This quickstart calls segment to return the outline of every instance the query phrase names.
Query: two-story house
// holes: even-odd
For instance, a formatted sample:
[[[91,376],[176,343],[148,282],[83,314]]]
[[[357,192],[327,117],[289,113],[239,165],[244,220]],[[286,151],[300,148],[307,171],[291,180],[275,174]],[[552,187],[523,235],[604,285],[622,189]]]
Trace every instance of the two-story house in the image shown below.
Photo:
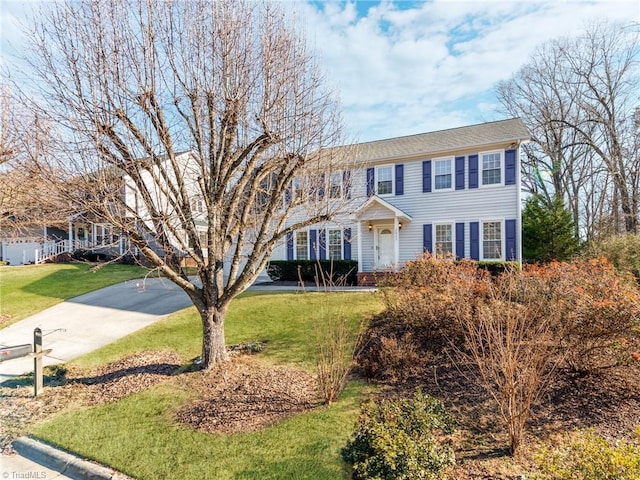
[[[424,252],[480,260],[508,260],[521,261],[521,220],[520,145],[529,140],[529,132],[518,118],[359,144],[354,150],[360,169],[344,173],[352,178],[349,195],[363,200],[352,214],[329,223],[294,232],[272,255],[272,259],[357,259],[359,276],[363,280],[367,273],[395,269]],[[346,195],[338,174],[330,183],[330,195]]]

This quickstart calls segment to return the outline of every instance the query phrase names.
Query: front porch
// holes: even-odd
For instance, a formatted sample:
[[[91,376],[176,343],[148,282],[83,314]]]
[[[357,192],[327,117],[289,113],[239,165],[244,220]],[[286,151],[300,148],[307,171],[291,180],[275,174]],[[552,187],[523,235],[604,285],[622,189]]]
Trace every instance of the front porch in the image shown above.
[[[358,258],[358,285],[367,286],[375,285],[384,278],[397,271],[401,264],[401,243],[403,239],[402,230],[411,224],[412,217],[378,196],[372,195],[360,208],[356,213],[357,224]]]

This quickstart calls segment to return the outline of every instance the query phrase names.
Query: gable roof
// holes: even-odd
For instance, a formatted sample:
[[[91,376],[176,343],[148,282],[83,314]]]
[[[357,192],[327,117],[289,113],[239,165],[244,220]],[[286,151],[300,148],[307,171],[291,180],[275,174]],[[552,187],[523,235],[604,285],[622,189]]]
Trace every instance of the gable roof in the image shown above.
[[[427,155],[454,150],[461,150],[478,147],[488,146],[500,143],[529,141],[530,135],[520,118],[503,120],[425,133],[382,140],[367,142],[355,145],[355,156],[358,161],[369,161],[384,160],[421,155]]]
[[[366,220],[371,219],[365,214],[373,205],[379,205],[390,212],[390,217],[397,217],[401,220],[408,222],[412,221],[412,217],[400,209],[376,195],[372,195],[366,202],[361,205],[355,213],[356,218],[360,220]]]

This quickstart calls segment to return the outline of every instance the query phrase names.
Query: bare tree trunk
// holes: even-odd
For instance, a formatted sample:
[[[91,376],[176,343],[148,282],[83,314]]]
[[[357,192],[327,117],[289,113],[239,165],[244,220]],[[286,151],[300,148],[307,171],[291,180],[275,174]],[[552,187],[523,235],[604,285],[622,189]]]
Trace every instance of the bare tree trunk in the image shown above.
[[[203,370],[209,370],[216,364],[230,360],[225,345],[224,324],[226,313],[226,307],[220,309],[215,307],[211,307],[201,312],[200,311],[203,325],[203,336],[201,366]]]

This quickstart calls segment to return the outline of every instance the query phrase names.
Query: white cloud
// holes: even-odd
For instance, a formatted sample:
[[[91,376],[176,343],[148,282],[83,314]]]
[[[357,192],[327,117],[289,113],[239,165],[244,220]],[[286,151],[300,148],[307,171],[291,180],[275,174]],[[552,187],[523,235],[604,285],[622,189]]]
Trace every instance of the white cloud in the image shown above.
[[[311,3],[307,0],[299,0],[285,5],[302,13],[306,32],[311,43],[319,52],[330,83],[339,90],[350,135],[367,140],[441,129],[500,118],[492,88],[498,81],[509,78],[530,56],[541,42],[563,35],[572,36],[580,32],[588,21],[607,18],[629,22],[640,22],[640,7],[637,0],[572,0],[453,1],[445,0],[400,3],[387,0],[379,2],[330,1]],[[21,47],[22,39],[18,21],[24,21],[34,3],[0,0],[0,66]]]
[[[340,90],[348,128],[362,140],[367,140],[440,129],[498,118],[496,100],[492,95],[493,87],[498,81],[508,78],[526,61],[541,42],[564,35],[570,36],[578,34],[590,20],[608,18],[627,22],[640,21],[637,1],[487,1],[440,1],[419,3],[400,9],[393,2],[385,1],[378,4],[369,4],[367,17],[357,16],[356,11],[364,11],[353,3],[335,2],[306,6],[307,33],[321,54],[330,79]]]

